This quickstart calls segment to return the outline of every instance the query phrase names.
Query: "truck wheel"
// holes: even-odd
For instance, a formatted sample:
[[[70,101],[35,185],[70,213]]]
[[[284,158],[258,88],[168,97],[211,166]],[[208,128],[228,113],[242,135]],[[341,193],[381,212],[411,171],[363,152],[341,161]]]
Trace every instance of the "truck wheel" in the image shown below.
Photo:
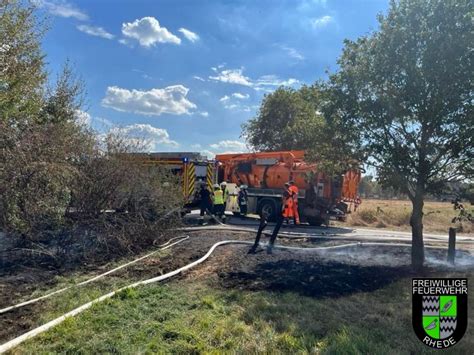
[[[318,217],[307,217],[307,219],[308,223],[312,226],[321,226],[324,222],[324,220],[322,218]]]
[[[277,206],[276,202],[273,199],[265,198],[259,202],[257,211],[260,216],[264,213],[268,216],[268,221],[274,222],[276,220]]]

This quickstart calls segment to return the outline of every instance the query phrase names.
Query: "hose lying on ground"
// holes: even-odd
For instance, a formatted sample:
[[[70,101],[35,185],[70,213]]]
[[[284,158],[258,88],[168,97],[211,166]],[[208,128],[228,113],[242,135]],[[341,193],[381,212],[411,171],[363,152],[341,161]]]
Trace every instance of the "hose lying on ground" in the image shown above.
[[[162,281],[188,270],[208,259],[217,247],[230,244],[236,244],[253,245],[254,243],[250,241],[232,240],[225,240],[214,244],[204,256],[193,262],[175,270],[167,273],[160,276],[137,282],[106,294],[75,309],[49,322],[5,343],[0,346],[0,354],[12,349],[27,340],[48,330],[61,323],[69,317],[72,317],[86,310],[95,304],[110,298],[122,291],[129,288],[135,288],[139,286]],[[359,243],[361,242],[334,246],[309,248],[295,247],[290,247],[279,245],[275,245],[273,248],[294,250],[313,251],[321,250],[338,249],[360,246],[372,245],[373,244],[380,245],[380,243]],[[387,246],[402,246],[411,247],[411,244],[387,244],[381,243]],[[431,247],[427,246],[426,248],[438,249],[440,247]]]
[[[314,234],[284,231],[280,231],[278,234],[278,238],[301,239],[315,239],[320,240],[343,241],[361,241],[359,240],[365,236],[340,236],[336,233]],[[217,231],[228,231],[240,233],[255,233],[256,229],[229,226],[228,224],[223,226],[188,227],[177,228],[178,231],[193,232],[214,230]],[[387,236],[382,239],[388,242],[404,242],[408,240],[407,238],[403,238],[391,236]],[[456,244],[474,244],[474,241],[466,240],[457,240]],[[435,240],[425,239],[425,243],[438,243],[445,242],[442,240]],[[261,232],[265,235],[269,236],[273,233],[269,230]]]
[[[119,266],[113,269],[89,279],[71,286],[66,287],[46,294],[37,298],[33,299],[1,309],[0,310],[0,314],[31,304],[50,297],[68,290],[74,287],[82,286],[97,280],[124,268],[140,261],[151,256],[160,251],[165,250],[171,247],[188,239],[189,235],[185,237],[175,237],[171,239],[165,243],[159,246],[160,249],[154,251],[141,257]],[[170,242],[179,239],[179,240],[173,243]]]

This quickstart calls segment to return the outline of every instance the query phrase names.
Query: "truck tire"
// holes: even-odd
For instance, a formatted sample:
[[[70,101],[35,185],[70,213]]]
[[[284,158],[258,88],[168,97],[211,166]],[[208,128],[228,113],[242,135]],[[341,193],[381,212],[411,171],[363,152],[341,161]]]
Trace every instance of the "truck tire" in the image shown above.
[[[257,211],[260,216],[261,216],[264,211],[266,213],[268,217],[268,221],[274,222],[277,218],[277,211],[278,207],[276,202],[274,199],[268,198],[263,198],[263,199],[259,201]]]
[[[318,217],[307,217],[307,219],[308,223],[312,226],[321,226],[324,222],[324,220],[322,218]]]

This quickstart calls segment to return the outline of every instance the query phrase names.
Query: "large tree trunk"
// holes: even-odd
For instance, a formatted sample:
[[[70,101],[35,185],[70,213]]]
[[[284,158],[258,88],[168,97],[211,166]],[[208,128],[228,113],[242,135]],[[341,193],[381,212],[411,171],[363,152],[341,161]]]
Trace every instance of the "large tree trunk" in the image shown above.
[[[410,221],[412,232],[412,267],[418,270],[423,268],[424,258],[423,228],[423,213],[424,197],[422,193],[417,193],[414,197],[412,201],[413,210]]]

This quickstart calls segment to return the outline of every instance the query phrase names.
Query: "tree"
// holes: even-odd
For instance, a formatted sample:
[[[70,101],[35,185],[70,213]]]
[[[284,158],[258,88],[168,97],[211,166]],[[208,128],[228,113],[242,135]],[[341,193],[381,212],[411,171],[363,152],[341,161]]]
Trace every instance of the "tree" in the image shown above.
[[[305,150],[307,159],[318,163],[319,169],[330,175],[338,174],[350,168],[358,167],[362,157],[358,148],[358,133],[346,128],[346,122],[342,120],[336,104],[338,96],[336,96],[333,88],[322,82],[317,82],[311,86],[303,86],[297,90],[290,88],[282,87],[264,97],[257,115],[243,125],[243,131],[242,135],[254,149],[266,151],[289,150]]]
[[[25,6],[17,0],[0,0],[0,121],[13,121],[17,123],[24,121],[33,116],[40,110],[42,104],[43,86],[46,80],[46,74],[44,70],[44,56],[41,50],[40,40],[45,30],[44,26],[40,25],[34,15],[34,6]]]
[[[84,100],[84,84],[81,80],[77,78],[68,60],[67,61],[57,79],[56,84],[53,90],[49,90],[40,114],[38,118],[38,123],[63,123],[76,121],[77,116],[77,111],[82,108]]]
[[[473,92],[472,3],[468,0],[402,0],[391,1],[388,15],[379,17],[380,27],[378,31],[362,37],[355,41],[347,41],[339,62],[340,70],[330,78],[334,90],[339,92],[339,102],[343,104],[346,119],[360,132],[363,144],[382,184],[400,190],[410,198],[413,208],[410,222],[412,230],[412,265],[421,268],[424,261],[423,232],[423,209],[425,194],[439,190],[447,182],[466,179],[473,174],[474,149]]]
[[[373,176],[369,175],[367,175],[362,177],[360,182],[359,185],[359,193],[368,197],[372,196],[376,183],[373,179]]]
[[[281,87],[275,91],[265,96],[256,117],[244,124],[242,136],[244,136],[252,147],[258,150],[290,150],[303,149],[307,147],[314,131],[321,129],[323,122],[320,115],[316,112],[315,103],[309,100],[311,88],[305,87],[298,91],[291,88]]]

